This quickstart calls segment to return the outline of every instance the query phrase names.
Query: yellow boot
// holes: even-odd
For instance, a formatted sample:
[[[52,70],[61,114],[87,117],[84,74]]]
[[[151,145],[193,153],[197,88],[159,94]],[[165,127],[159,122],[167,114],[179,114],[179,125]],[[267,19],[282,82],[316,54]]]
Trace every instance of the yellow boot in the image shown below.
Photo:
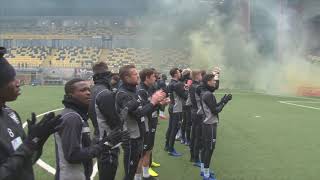
[[[150,167],[148,170],[148,171],[150,175],[150,176],[154,177],[158,177],[160,175],[156,172]]]
[[[160,167],[160,164],[155,162],[152,162],[151,167]]]

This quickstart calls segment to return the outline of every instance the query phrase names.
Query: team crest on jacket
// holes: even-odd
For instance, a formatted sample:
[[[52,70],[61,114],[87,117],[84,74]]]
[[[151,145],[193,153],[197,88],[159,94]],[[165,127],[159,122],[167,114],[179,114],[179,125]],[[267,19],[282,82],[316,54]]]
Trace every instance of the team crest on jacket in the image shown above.
[[[10,114],[9,112],[9,116],[15,123],[20,124],[20,122],[17,116],[14,112],[11,112]]]

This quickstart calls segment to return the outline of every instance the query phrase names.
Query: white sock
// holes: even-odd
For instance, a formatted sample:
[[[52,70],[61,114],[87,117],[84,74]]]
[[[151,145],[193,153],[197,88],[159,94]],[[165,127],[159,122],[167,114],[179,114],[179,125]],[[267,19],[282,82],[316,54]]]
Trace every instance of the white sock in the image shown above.
[[[143,171],[143,177],[146,178],[150,177],[149,170],[148,172],[149,168],[150,167],[143,167],[145,166],[142,167]]]
[[[209,168],[204,168],[204,176],[205,178],[209,178],[210,177],[210,173]]]
[[[180,128],[176,135],[176,139],[180,138],[181,136],[181,131]]]
[[[204,172],[204,163],[201,163],[201,172]]]
[[[135,174],[134,180],[142,180],[142,175],[140,174]]]

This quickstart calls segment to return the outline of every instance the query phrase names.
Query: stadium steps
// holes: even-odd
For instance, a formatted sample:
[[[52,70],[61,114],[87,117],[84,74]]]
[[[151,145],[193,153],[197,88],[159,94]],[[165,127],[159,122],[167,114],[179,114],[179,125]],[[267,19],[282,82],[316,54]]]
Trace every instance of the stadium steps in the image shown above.
[[[101,49],[101,53],[99,59],[99,61],[106,61],[108,57],[109,53],[109,50],[107,49]]]
[[[57,49],[54,49],[52,48],[50,53],[48,54],[46,59],[43,61],[42,66],[45,67],[50,67],[53,65],[50,65],[50,60],[51,62],[54,58],[54,54],[56,53]]]

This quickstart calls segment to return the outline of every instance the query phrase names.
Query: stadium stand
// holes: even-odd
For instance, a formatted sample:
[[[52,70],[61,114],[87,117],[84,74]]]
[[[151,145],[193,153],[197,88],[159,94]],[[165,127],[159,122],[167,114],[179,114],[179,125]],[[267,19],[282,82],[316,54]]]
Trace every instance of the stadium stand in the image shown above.
[[[126,48],[124,49],[120,48],[116,48],[111,50],[107,57],[107,62],[110,66],[110,68],[115,69],[119,69],[121,66],[131,64],[136,64],[138,69],[141,69],[152,65],[152,57],[151,50],[146,48],[139,49],[131,48]]]
[[[50,53],[51,50],[47,47],[19,47],[15,48],[10,48],[8,49],[8,53],[4,56],[7,58],[8,58],[13,65],[19,68],[38,68],[47,57]]]
[[[92,67],[92,64],[98,61],[100,56],[101,50],[97,48],[83,47],[64,47],[66,48],[53,49],[54,52],[51,60],[49,60],[49,66],[56,67],[66,67],[70,68],[83,67],[88,67],[88,68]]]
[[[105,49],[101,49],[94,47],[68,47],[60,48],[38,47],[16,47],[7,49],[9,50],[5,57],[9,59],[14,66],[18,68],[33,68],[46,67],[69,68],[91,68],[92,64],[98,61],[106,61],[112,71],[116,72],[122,65],[135,64],[139,70],[147,67],[156,67],[165,72],[169,71],[170,68],[175,67],[185,68],[189,65],[188,54],[180,50],[172,49],[152,50],[148,48],[123,48]]]
[[[61,39],[66,39],[74,37],[73,39],[81,37],[104,36],[118,35],[127,36],[134,36],[136,33],[136,28],[131,28],[125,27],[121,28],[117,27],[101,26],[94,27],[88,26],[65,26],[67,27],[61,26],[24,26],[12,25],[5,26],[0,26],[0,30],[1,32],[2,38],[9,39],[46,39],[46,38],[50,39],[54,39],[58,37]]]

